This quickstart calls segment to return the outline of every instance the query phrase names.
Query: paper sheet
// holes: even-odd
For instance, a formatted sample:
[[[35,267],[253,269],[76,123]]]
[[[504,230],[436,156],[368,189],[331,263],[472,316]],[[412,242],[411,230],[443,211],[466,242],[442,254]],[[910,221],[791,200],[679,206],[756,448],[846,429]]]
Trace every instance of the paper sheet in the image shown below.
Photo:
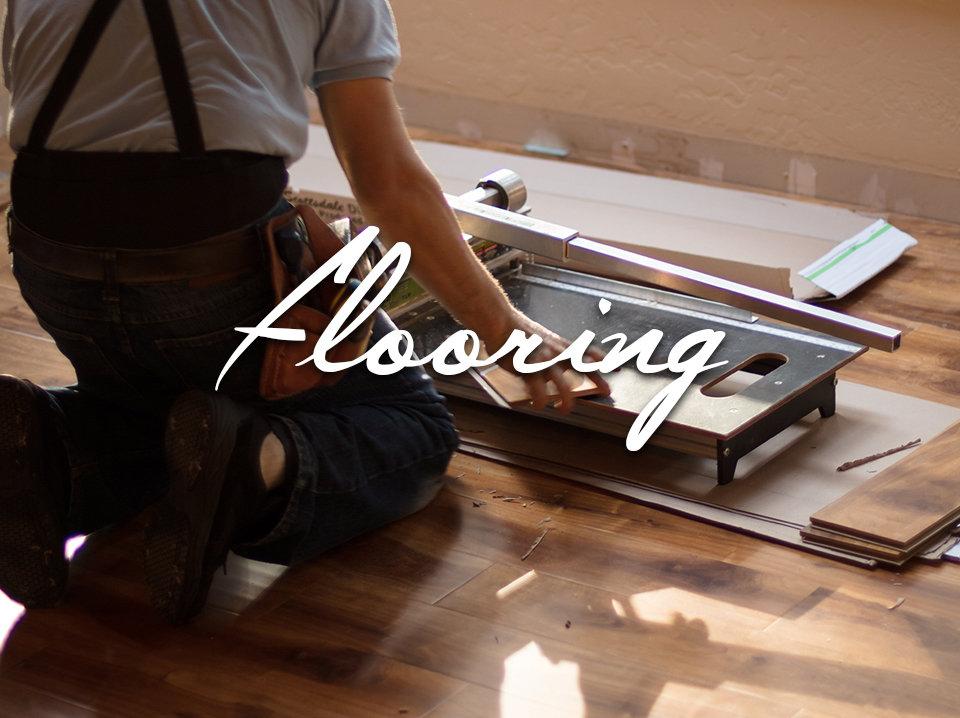
[[[918,243],[914,238],[881,219],[872,224],[800,271],[800,275],[828,292],[835,298],[841,298],[890,265],[904,252]]]

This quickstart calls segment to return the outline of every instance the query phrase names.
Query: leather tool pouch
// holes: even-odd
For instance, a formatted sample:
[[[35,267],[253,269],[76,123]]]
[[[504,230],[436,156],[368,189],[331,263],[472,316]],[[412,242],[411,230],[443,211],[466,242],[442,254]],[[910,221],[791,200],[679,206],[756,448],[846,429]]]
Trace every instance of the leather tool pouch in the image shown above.
[[[296,364],[310,356],[319,337],[345,299],[370,269],[362,260],[351,273],[351,278],[346,285],[336,283],[328,276],[272,325],[278,328],[303,329],[307,335],[304,343],[268,340],[260,376],[259,392],[262,398],[269,400],[283,399],[311,389],[335,384],[343,374],[321,372],[311,361],[301,366]],[[336,254],[350,238],[349,220],[342,220],[329,227],[310,206],[300,205],[294,209],[268,221],[264,233],[274,297],[277,304],[320,266]],[[327,359],[334,362],[348,361],[360,355],[366,350],[373,328],[375,314],[352,334],[327,352]],[[368,303],[363,301],[357,311]]]

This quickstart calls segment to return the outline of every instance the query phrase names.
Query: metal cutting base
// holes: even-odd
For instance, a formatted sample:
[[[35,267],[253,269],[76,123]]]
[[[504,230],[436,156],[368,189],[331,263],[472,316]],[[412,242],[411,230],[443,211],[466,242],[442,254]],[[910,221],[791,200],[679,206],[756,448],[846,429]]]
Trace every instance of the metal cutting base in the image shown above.
[[[690,454],[716,458],[719,484],[733,481],[738,459],[816,409],[826,418],[835,412],[835,371],[866,351],[865,347],[816,332],[760,320],[748,312],[708,301],[524,261],[497,276],[511,300],[525,314],[557,333],[571,339],[590,329],[600,338],[622,331],[631,341],[656,328],[665,334],[651,361],[661,363],[678,340],[696,330],[707,328],[724,331],[727,335],[708,363],[727,360],[729,364],[700,374],[649,443]],[[638,412],[667,384],[676,377],[668,372],[654,375],[642,374],[631,364],[607,376],[613,390],[610,397],[579,400],[571,415],[563,416],[552,410],[514,409],[600,432],[625,437]],[[461,328],[440,305],[433,301],[394,316],[397,325],[412,332],[420,356],[435,350],[443,340]],[[488,403],[493,402],[466,374],[453,377],[434,376],[438,387],[443,393]],[[761,375],[757,381],[731,396],[708,396],[702,392],[740,369]],[[612,309],[604,316],[597,307],[601,297],[612,302]]]

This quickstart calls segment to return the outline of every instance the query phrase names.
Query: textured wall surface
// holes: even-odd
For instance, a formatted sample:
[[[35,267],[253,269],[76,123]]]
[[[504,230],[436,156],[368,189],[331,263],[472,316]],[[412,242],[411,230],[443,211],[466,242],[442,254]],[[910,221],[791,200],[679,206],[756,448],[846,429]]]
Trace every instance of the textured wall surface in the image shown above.
[[[741,141],[758,146],[900,168],[955,179],[960,178],[960,0],[521,0],[392,0],[401,32],[405,58],[397,79],[400,86],[667,129],[699,137]]]

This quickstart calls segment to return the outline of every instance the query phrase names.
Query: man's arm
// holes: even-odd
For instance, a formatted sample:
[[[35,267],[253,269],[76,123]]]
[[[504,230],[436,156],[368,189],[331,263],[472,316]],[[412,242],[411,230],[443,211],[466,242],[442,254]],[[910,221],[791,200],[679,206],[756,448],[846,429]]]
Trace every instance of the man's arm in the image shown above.
[[[325,123],[340,162],[368,221],[382,229],[384,242],[407,242],[412,248],[411,274],[463,325],[475,331],[492,353],[501,346],[515,329],[543,337],[544,343],[535,358],[540,361],[557,355],[569,343],[514,309],[498,284],[462,238],[460,227],[437,181],[411,145],[390,81],[374,78],[333,83],[319,87],[317,94]],[[545,379],[552,379],[561,391],[561,411],[572,408],[571,388],[563,378],[561,368],[555,366],[544,374],[523,375],[535,405],[542,407],[546,402]],[[602,378],[595,375],[592,379],[605,387]]]

